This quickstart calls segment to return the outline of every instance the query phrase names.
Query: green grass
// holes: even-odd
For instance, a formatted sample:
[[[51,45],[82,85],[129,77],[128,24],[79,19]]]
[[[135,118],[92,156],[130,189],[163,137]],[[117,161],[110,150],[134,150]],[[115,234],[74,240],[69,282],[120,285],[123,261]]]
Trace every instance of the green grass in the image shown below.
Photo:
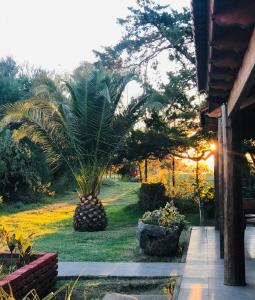
[[[58,231],[53,234],[44,235],[37,239],[36,244],[36,248],[42,251],[48,251],[59,252],[59,260],[84,261],[110,261],[131,260],[134,255],[133,251],[137,246],[135,235],[136,226],[139,216],[139,212],[133,207],[137,200],[136,190],[139,186],[135,183],[121,183],[110,187],[103,187],[101,195],[101,198],[106,206],[106,210],[109,224],[106,231],[100,232],[74,232],[72,225],[72,218],[66,219],[57,223]]]
[[[6,204],[2,206],[1,213],[1,224],[13,230],[20,226],[27,234],[34,233],[34,248],[36,251],[57,252],[61,261],[180,261],[181,257],[181,253],[176,258],[163,258],[146,256],[140,253],[136,236],[136,226],[141,213],[137,208],[137,191],[140,185],[137,183],[116,181],[112,186],[103,186],[100,197],[106,208],[109,224],[106,231],[100,232],[77,232],[73,230],[72,219],[75,206],[78,200],[76,193],[70,191],[63,196],[52,197],[43,199],[35,204]],[[198,224],[198,215],[188,215],[188,220],[193,224]],[[187,233],[183,232],[180,242],[182,248],[187,241]]]
[[[165,278],[161,279],[157,278],[115,278],[99,278],[95,279],[86,279],[88,280],[80,279],[74,287],[73,299],[80,300],[86,299],[91,300],[103,299],[104,295],[108,293],[119,293],[133,295],[169,295],[169,300],[173,299],[171,297],[175,284],[175,278]],[[54,290],[55,291],[67,284],[71,286],[74,284],[70,281],[58,280],[57,284],[55,285]],[[60,296],[56,299],[62,299]],[[86,295],[86,298],[83,296]]]

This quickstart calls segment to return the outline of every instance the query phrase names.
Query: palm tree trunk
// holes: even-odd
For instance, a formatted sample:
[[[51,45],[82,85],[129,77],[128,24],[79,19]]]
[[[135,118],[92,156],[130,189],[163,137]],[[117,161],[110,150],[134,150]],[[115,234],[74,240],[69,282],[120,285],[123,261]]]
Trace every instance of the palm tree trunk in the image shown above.
[[[80,199],[80,203],[77,204],[74,215],[73,223],[75,231],[100,231],[105,230],[105,229],[107,225],[107,217],[102,202],[95,196],[90,195],[88,196],[81,196]]]

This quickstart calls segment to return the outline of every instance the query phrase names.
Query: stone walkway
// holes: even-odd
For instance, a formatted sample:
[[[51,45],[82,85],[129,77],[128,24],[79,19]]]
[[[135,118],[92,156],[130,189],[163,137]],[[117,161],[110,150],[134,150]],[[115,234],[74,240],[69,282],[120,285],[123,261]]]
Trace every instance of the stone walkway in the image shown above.
[[[84,277],[110,276],[115,277],[157,277],[178,276],[182,276],[178,300],[255,300],[255,227],[248,227],[245,232],[246,256],[246,270],[247,286],[243,287],[224,286],[223,281],[223,277],[224,273],[223,262],[219,257],[219,238],[218,234],[213,227],[193,227],[188,250],[186,263],[129,263],[122,262],[118,263],[104,262],[59,262],[59,277],[70,278],[79,276]]]
[[[247,286],[243,287],[224,286],[223,281],[224,273],[223,260],[219,258],[219,238],[218,233],[211,227],[207,227],[203,228],[199,227],[194,227],[192,231],[186,262],[183,273],[178,300],[243,300],[255,300],[255,227],[248,227],[245,232],[246,246],[246,268]]]
[[[122,262],[118,263],[104,262],[59,262],[58,267],[58,277],[66,278],[71,277],[97,277],[101,276],[122,277],[160,277],[179,276],[183,274],[184,264],[180,263],[144,263]]]

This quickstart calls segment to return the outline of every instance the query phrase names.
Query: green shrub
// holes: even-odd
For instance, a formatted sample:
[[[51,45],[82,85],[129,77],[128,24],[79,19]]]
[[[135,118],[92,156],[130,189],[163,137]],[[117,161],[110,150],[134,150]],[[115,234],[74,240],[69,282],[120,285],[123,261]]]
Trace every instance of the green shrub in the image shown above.
[[[196,213],[198,212],[198,206],[196,202],[194,200],[194,194],[192,193],[188,193],[190,194],[181,195],[177,195],[171,198],[174,201],[175,205],[178,209],[180,211],[185,214]]]
[[[16,142],[12,139],[11,132],[8,130],[1,134],[0,139],[0,194],[2,197],[4,202],[13,201],[19,201],[23,202],[35,200],[35,194],[39,188],[43,185],[43,181],[40,172],[40,168],[39,163],[40,158],[34,154],[28,146],[24,144]]]
[[[115,180],[108,178],[104,178],[102,181],[102,185],[105,186],[109,186],[110,187],[118,184]]]
[[[138,204],[140,209],[143,211],[150,211],[164,207],[169,200],[169,196],[166,196],[166,191],[165,186],[161,183],[143,183],[140,189],[138,194],[139,198]]]
[[[141,220],[143,223],[148,224],[166,227],[170,228],[173,227],[178,226],[181,230],[185,227],[187,223],[185,220],[185,216],[179,213],[178,209],[175,207],[173,201],[170,201],[172,202],[166,204],[164,208],[160,208],[159,210],[155,210],[151,212],[145,212]]]

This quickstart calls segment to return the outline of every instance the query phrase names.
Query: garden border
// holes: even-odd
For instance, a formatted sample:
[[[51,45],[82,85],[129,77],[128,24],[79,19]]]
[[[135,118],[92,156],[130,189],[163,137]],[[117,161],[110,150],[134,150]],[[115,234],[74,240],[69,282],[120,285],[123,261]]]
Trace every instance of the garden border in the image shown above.
[[[8,293],[10,293],[10,288],[16,300],[20,300],[31,290],[35,289],[40,297],[47,295],[51,286],[56,281],[58,272],[58,255],[55,253],[39,253],[34,256],[38,257],[30,263],[18,269],[12,273],[0,280],[0,286]],[[10,257],[10,253],[0,253],[0,257]]]

